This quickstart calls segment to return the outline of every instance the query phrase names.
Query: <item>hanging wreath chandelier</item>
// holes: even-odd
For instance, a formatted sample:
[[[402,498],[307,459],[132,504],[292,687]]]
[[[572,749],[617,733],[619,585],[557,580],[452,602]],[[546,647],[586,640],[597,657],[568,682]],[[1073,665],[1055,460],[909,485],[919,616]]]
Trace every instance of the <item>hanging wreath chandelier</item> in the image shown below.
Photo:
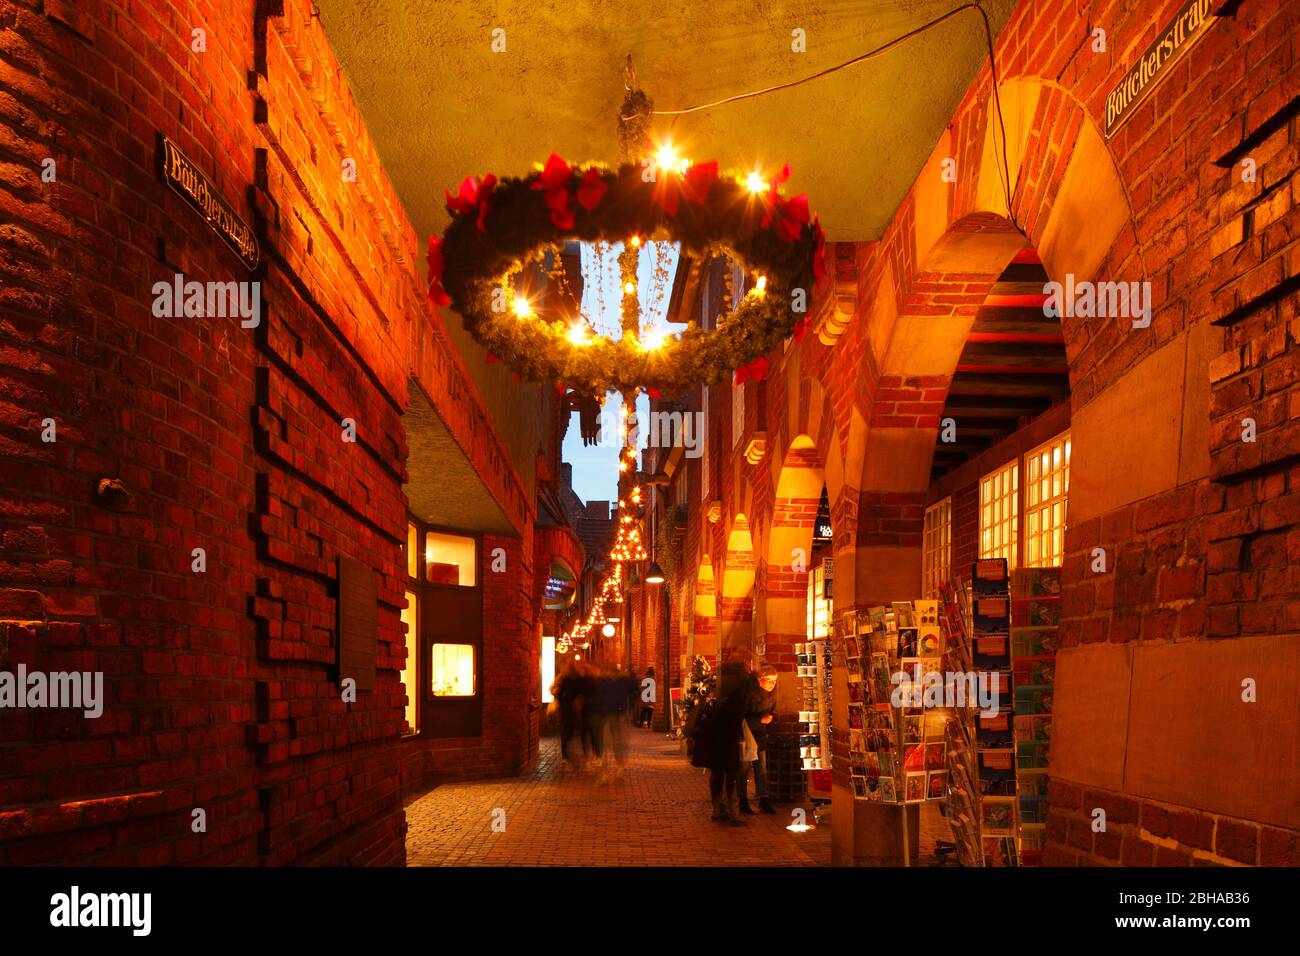
[[[432,237],[428,248],[430,301],[455,308],[476,340],[528,382],[553,382],[592,395],[643,388],[674,394],[695,385],[718,383],[755,362],[790,334],[802,334],[814,284],[823,274],[824,233],[804,194],[785,199],[779,190],[790,174],[788,165],[770,179],[753,172],[742,178],[720,174],[716,162],[690,163],[664,149],[651,162],[626,163],[616,169],[597,164],[576,168],[554,152],[544,166],[521,178],[469,177],[445,200],[452,219],[441,238]],[[636,274],[637,253],[643,243],[678,242],[682,253],[703,261],[718,255],[736,260],[753,280],[734,308],[710,330],[689,322],[681,333],[641,325]],[[599,332],[590,317],[556,302],[559,296],[531,296],[515,281],[525,270],[560,252],[566,240],[621,245],[622,292],[618,335]]]

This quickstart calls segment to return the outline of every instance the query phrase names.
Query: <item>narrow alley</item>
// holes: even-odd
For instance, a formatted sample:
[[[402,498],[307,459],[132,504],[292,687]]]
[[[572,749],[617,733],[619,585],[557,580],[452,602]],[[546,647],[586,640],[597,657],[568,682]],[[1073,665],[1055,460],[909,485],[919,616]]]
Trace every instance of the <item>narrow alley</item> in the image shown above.
[[[600,785],[596,769],[570,773],[560,767],[557,738],[543,738],[536,770],[524,776],[442,785],[407,804],[407,860],[409,866],[556,866],[715,866],[722,865],[795,866],[829,865],[831,852],[829,825],[797,834],[784,829],[793,819],[788,806],[778,807],[779,814],[746,816],[747,827],[732,827],[711,823],[704,772],[691,767],[674,741],[657,732],[634,730],[629,734],[629,759],[623,780]],[[494,832],[495,809],[505,810],[504,831]]]

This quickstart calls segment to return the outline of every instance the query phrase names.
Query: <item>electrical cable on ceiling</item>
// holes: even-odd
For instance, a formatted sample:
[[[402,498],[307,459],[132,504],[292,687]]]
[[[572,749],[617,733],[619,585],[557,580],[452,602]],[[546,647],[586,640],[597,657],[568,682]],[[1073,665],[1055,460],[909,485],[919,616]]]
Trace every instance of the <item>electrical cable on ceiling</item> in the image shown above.
[[[995,158],[1006,204],[1008,217],[1015,229],[1028,238],[1013,214],[1009,178],[1009,162],[1007,157],[1005,124],[999,93],[999,86],[992,31],[988,15],[979,2],[963,4],[873,49],[844,62],[805,77],[758,90],[737,94],[708,103],[676,110],[651,110],[621,117],[625,122],[637,119],[638,115],[673,116],[673,124],[681,116],[714,108],[731,103],[789,89],[808,83],[883,54],[922,33],[937,26],[967,10],[976,10],[982,18],[992,78],[992,92],[1001,135],[1000,165],[995,151]],[[629,78],[634,82],[629,55],[625,76],[625,87]]]

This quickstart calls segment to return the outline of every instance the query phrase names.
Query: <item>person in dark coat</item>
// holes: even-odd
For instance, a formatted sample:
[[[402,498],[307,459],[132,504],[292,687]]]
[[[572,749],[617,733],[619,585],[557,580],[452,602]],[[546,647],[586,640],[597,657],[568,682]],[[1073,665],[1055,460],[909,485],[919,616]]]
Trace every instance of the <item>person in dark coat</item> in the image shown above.
[[[567,767],[576,766],[576,754],[571,759],[570,752],[570,742],[574,736],[581,734],[581,680],[580,665],[570,659],[556,684],[555,694],[560,715],[561,749],[562,760]]]
[[[592,766],[602,767],[603,743],[599,732],[604,729],[600,714],[594,704],[598,683],[598,671],[587,661],[577,662],[578,673],[579,723],[581,730],[584,758],[590,757]]]
[[[742,729],[751,699],[748,686],[752,656],[746,649],[735,649],[719,671],[717,702],[698,721],[692,765],[709,769],[709,785],[714,821],[734,826],[744,826],[734,808],[741,761]]]
[[[741,814],[753,814],[747,796],[747,786],[750,773],[754,775],[755,795],[763,813],[776,813],[775,809],[770,802],[766,769],[766,751],[769,727],[774,718],[776,707],[775,687],[778,675],[776,668],[770,665],[763,665],[747,685],[749,696],[748,710],[745,721],[756,744],[758,757],[742,768],[739,783],[739,809]]]

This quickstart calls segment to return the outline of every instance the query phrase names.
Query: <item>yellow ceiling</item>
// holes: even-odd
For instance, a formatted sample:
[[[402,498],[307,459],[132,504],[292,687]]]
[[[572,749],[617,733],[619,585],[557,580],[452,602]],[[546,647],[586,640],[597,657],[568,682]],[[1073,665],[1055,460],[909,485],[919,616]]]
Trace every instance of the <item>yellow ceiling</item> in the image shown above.
[[[325,28],[346,72],[382,159],[421,237],[444,228],[443,192],[468,174],[519,175],[554,150],[572,161],[619,161],[616,119],[623,94],[623,61],[631,52],[639,84],[661,109],[678,109],[802,77],[850,59],[954,8],[957,0],[825,0],[821,2],[662,0],[436,0],[317,0]],[[797,88],[679,118],[670,134],[683,155],[732,167],[774,170],[787,161],[794,170],[786,192],[807,192],[832,240],[877,239],[925,161],[986,54],[979,13],[967,11],[882,56]],[[994,31],[1004,23],[1015,0],[986,0]],[[792,53],[793,30],[803,30],[807,52]],[[493,30],[504,29],[506,52],[492,52]],[[658,117],[655,132],[669,133],[670,118]]]

